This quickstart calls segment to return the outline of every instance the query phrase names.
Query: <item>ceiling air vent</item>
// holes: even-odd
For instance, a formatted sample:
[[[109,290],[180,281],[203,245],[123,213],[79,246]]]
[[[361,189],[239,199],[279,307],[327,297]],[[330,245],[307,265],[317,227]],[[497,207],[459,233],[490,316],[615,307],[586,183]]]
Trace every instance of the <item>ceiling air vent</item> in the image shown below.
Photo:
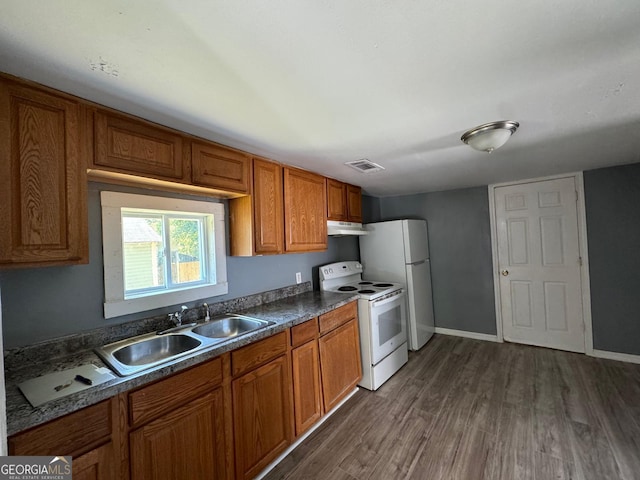
[[[380,171],[385,169],[381,166],[366,159],[362,159],[356,161],[346,162],[345,165],[347,165],[354,169],[359,171],[363,173],[371,173]]]

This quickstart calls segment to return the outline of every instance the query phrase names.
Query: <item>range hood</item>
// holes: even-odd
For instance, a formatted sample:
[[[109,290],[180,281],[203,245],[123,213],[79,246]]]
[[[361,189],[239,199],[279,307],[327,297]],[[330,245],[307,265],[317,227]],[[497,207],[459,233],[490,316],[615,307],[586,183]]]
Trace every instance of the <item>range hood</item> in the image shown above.
[[[329,220],[327,223],[327,234],[330,236],[337,236],[360,235],[367,235],[369,232],[364,229],[362,223],[346,222]]]

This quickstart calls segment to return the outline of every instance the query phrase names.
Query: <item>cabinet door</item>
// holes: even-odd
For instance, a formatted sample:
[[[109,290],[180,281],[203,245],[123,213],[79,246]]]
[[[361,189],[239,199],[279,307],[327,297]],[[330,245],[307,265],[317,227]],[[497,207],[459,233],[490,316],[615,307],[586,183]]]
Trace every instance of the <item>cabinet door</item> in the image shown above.
[[[320,370],[318,354],[318,345],[317,340],[313,340],[299,347],[292,350],[292,364],[295,422],[295,430],[296,436],[299,436],[319,420],[322,414],[322,403],[320,381]]]
[[[232,385],[234,412],[234,422],[236,465],[236,477],[240,479],[251,479],[272,461],[291,443],[291,422],[290,381],[287,356],[283,355],[265,365],[234,380]]]
[[[362,202],[361,187],[351,185],[347,185],[347,199],[348,221],[360,223],[362,222]]]
[[[222,190],[228,190],[246,194],[250,193],[250,172],[251,164],[250,157],[242,152],[211,143],[192,142],[192,179],[195,184]]]
[[[220,479],[226,478],[225,465],[225,435],[222,387],[211,393],[173,411],[130,433],[131,480],[151,479],[156,480],[186,480],[210,478]]]
[[[290,252],[315,251],[327,250],[326,208],[326,189],[324,177],[306,171],[284,167],[285,226],[285,251]]]
[[[353,390],[362,377],[357,318],[352,320],[319,338],[319,345],[324,405],[326,413],[334,407],[349,393]]]
[[[74,480],[109,480],[119,478],[115,475],[116,467],[116,463],[112,443],[108,443],[78,457],[74,458],[72,463],[73,469],[72,475]]]
[[[283,224],[283,192],[282,167],[275,163],[262,160],[256,158],[253,162],[253,175],[254,215],[255,227],[254,232],[255,254],[278,254],[283,252],[284,229]]]
[[[139,174],[167,180],[185,180],[184,142],[182,136],[176,132],[150,123],[124,116],[99,111],[94,113],[94,166],[126,174]]]
[[[328,219],[338,221],[346,221],[348,217],[347,206],[347,185],[341,182],[331,179],[327,179],[327,191]]]
[[[4,225],[0,232],[0,265],[27,266],[75,264],[88,262],[86,167],[83,160],[85,134],[84,123],[80,121],[84,111],[80,103],[0,78],[0,216]]]

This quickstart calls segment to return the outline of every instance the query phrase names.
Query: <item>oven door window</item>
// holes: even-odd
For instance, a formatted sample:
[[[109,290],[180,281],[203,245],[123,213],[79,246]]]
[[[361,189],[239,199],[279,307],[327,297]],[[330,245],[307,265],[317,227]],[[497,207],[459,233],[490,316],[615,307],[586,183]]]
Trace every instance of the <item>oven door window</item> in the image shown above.
[[[405,296],[402,294],[376,302],[372,302],[371,308],[372,326],[372,359],[374,364],[376,364],[399,347],[402,343],[406,342]]]
[[[397,336],[402,334],[402,322],[398,320],[401,318],[401,306],[399,305],[392,310],[383,313],[378,316],[378,337],[379,347],[382,347],[386,343],[392,340]]]

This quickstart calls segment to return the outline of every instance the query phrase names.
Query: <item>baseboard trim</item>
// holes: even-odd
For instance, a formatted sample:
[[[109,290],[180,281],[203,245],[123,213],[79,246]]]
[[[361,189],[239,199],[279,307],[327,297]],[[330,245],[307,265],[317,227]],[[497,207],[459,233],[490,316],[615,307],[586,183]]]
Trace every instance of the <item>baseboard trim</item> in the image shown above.
[[[640,364],[640,355],[628,354],[616,352],[599,350],[594,349],[591,356],[595,357],[612,360],[625,362],[637,364]]]
[[[309,436],[337,411],[352,397],[361,389],[357,386],[353,391],[329,412],[322,417],[315,425],[306,432],[291,445],[277,458],[256,476],[254,480],[261,480],[287,456]]]
[[[440,334],[467,338],[485,341],[496,342],[501,343],[498,339],[497,335],[486,334],[474,332],[458,330],[439,327],[435,327],[435,333]]]

